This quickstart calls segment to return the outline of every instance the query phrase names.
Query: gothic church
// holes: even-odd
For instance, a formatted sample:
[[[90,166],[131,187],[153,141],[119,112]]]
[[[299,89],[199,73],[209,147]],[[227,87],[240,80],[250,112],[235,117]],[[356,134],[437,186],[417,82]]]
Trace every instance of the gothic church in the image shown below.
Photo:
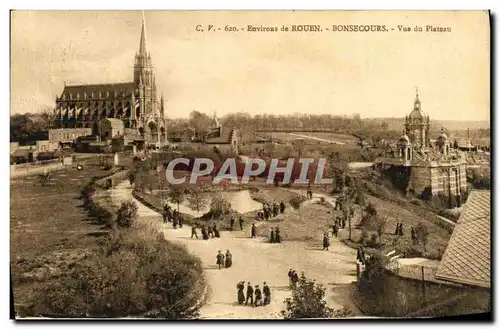
[[[56,127],[61,128],[92,128],[92,135],[98,135],[100,122],[104,120],[113,125],[123,125],[122,131],[124,135],[137,136],[133,139],[143,140],[146,144],[161,146],[166,140],[166,130],[163,94],[159,103],[157,99],[157,92],[154,73],[150,54],[147,50],[145,22],[143,18],[139,49],[135,56],[133,82],[127,82],[104,84],[66,85],[60,97],[56,97]]]

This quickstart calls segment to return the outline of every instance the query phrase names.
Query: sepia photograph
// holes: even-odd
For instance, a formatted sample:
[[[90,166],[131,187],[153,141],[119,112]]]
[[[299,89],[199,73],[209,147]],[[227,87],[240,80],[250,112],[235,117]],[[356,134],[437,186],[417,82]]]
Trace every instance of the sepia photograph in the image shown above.
[[[15,320],[74,319],[238,320],[361,319],[457,319],[492,320],[491,192],[491,13],[486,10],[395,11],[345,10],[10,10],[10,278],[11,300]]]

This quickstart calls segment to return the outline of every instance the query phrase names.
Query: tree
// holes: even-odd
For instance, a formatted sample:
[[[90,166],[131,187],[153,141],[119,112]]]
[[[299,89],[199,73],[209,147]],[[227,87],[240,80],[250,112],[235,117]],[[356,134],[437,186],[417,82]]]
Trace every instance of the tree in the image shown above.
[[[217,194],[219,195],[214,196],[211,201],[210,203],[210,207],[212,215],[212,218],[218,218],[223,215],[228,213],[229,212],[231,208],[231,204],[230,203],[222,194]]]
[[[179,211],[180,203],[182,203],[183,202],[185,197],[183,189],[175,185],[171,185],[167,195],[169,201],[175,204],[177,204],[177,211]]]
[[[303,272],[296,286],[293,290],[291,298],[287,298],[284,302],[286,309],[281,311],[282,316],[286,319],[322,318],[343,317],[349,316],[351,312],[345,308],[339,310],[335,310],[329,307],[324,299],[325,295],[325,288],[321,285],[312,280],[307,279]]]
[[[122,201],[117,212],[117,223],[119,227],[131,227],[137,216],[138,209],[137,205],[134,201],[130,200],[126,200],[128,201]]]
[[[209,130],[209,129],[211,122],[211,118],[207,115],[198,111],[192,111],[189,116],[189,122],[188,120],[189,125],[195,129],[198,135],[201,139],[204,139],[204,137]]]
[[[297,152],[298,152],[298,157],[300,158],[303,153],[305,147],[306,141],[305,143],[305,139],[301,138],[296,140],[293,143]]]
[[[415,228],[416,232],[416,236],[419,242],[420,241],[421,242],[423,246],[424,252],[426,251],[426,246],[428,239],[429,232],[428,231],[427,227],[421,222],[419,222]]]
[[[188,199],[190,209],[197,212],[198,213],[208,205],[208,200],[205,195],[201,190],[200,188],[195,188],[190,190],[189,194],[187,196],[187,201]]]
[[[297,212],[298,210],[299,218],[301,221],[301,217],[300,208],[301,204],[304,200],[302,196],[300,195],[296,195],[296,196],[290,199],[289,202],[293,209],[295,209]]]

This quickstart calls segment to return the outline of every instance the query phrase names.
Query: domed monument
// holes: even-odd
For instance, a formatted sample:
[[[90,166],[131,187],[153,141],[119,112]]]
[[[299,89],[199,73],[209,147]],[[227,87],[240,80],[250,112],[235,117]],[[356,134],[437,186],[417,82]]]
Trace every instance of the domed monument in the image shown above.
[[[402,136],[398,138],[397,142],[386,152],[386,156],[378,161],[378,165],[384,169],[389,169],[397,171],[399,176],[406,177],[405,189],[407,193],[411,192],[418,196],[428,196],[444,195],[451,199],[456,197],[459,204],[460,196],[467,190],[466,173],[466,160],[464,154],[456,150],[451,149],[448,137],[442,128],[441,133],[434,142],[431,141],[429,132],[430,128],[430,120],[428,115],[422,111],[422,107],[417,88],[413,109],[405,118],[404,130]]]

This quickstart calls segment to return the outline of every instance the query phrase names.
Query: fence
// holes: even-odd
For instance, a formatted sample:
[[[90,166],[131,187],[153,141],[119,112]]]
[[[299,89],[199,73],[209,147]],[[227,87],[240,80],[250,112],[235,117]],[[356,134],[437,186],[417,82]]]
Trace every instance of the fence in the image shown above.
[[[437,270],[437,266],[429,265],[425,266],[423,265],[411,264],[412,265],[407,264],[403,265],[396,261],[393,261],[387,265],[387,269],[396,275],[407,278],[416,280],[425,281],[429,281],[433,282],[442,283],[441,281],[435,279],[435,274]]]
[[[10,177],[12,178],[23,177],[32,175],[43,174],[48,172],[60,170],[64,169],[67,165],[71,165],[71,157],[67,157],[69,158],[57,159],[19,164],[10,166]]]

